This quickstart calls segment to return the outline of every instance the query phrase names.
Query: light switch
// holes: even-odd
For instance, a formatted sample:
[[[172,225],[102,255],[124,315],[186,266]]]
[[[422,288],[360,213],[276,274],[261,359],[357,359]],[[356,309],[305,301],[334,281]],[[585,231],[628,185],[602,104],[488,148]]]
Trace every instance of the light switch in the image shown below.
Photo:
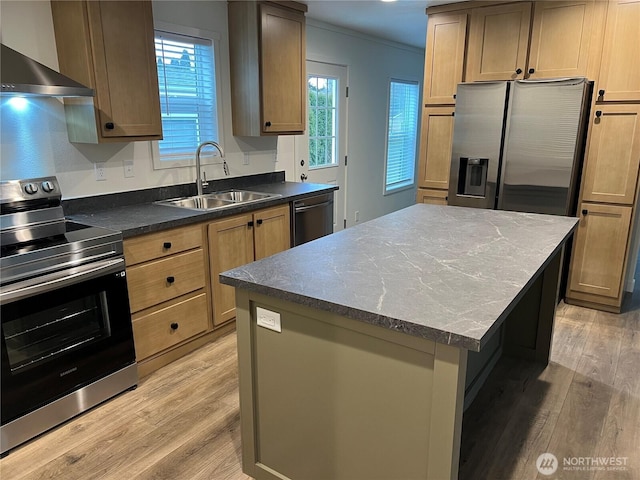
[[[280,314],[260,307],[256,307],[257,324],[263,327],[277,332],[281,332],[281,321]]]

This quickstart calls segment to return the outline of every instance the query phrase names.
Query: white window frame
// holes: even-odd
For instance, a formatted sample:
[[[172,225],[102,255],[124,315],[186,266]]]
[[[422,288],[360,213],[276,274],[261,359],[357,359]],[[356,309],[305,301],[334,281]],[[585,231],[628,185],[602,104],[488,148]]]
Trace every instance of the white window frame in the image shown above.
[[[222,88],[219,46],[221,35],[216,32],[174,24],[158,21],[154,21],[154,31],[159,30],[184,35],[202,38],[211,40],[214,54],[214,61],[216,80],[216,107],[219,143],[224,151],[224,124],[222,112]],[[162,160],[160,155],[158,141],[151,141],[151,153],[154,170],[191,167],[195,165],[195,149],[194,147],[193,158],[185,159]],[[202,157],[202,165],[220,163],[220,158],[206,155]]]
[[[392,77],[388,79],[386,117],[385,142],[385,156],[383,178],[383,195],[385,196],[397,193],[406,190],[415,188],[416,182],[416,176],[417,162],[419,151],[421,104],[421,96],[420,81],[412,79],[404,79]],[[414,147],[415,151],[413,170],[413,174],[410,182],[408,181],[397,186],[389,187],[387,183],[388,151],[389,145],[389,131],[390,127],[389,116],[391,104],[391,87],[392,83],[401,83],[415,85],[418,89],[418,103],[416,106],[416,142]]]

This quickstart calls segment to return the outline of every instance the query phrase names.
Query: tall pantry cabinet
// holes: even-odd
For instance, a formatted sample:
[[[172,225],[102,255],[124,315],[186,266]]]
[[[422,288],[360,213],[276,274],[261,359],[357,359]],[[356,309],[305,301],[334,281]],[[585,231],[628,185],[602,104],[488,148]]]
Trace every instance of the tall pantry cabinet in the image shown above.
[[[595,82],[578,213],[581,219],[574,243],[567,296],[569,302],[618,312],[622,301],[623,286],[637,195],[639,151],[640,63],[636,47],[640,44],[640,0],[577,0],[558,1],[457,3],[428,8],[422,123],[419,157],[417,202],[446,204],[448,187],[456,85],[463,81],[531,79],[584,76]]]

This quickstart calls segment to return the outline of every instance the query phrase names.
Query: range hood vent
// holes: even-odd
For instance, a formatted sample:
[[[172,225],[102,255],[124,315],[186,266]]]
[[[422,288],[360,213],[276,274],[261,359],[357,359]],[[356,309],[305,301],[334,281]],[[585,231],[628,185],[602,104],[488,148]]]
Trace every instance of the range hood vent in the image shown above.
[[[94,91],[87,87],[26,56],[2,44],[0,54],[0,68],[1,96],[29,96],[52,97],[94,97]]]

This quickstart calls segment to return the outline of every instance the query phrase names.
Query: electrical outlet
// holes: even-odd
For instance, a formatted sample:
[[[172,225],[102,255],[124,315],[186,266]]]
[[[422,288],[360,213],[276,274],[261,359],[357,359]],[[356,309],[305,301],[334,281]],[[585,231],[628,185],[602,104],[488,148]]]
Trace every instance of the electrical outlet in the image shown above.
[[[245,152],[244,154],[243,161],[243,165],[249,165],[250,163],[250,157],[248,152]]]
[[[257,324],[263,327],[277,332],[281,332],[281,318],[279,313],[259,307],[256,307]]]
[[[359,211],[355,211],[355,213],[354,218],[355,222],[359,222],[360,218],[360,214]]]
[[[95,177],[96,181],[105,181],[106,179],[106,173],[105,164],[103,163],[95,163],[94,166],[95,173]]]
[[[124,160],[124,177],[127,178],[131,178],[135,176],[134,167],[134,163],[132,159],[130,160]]]

